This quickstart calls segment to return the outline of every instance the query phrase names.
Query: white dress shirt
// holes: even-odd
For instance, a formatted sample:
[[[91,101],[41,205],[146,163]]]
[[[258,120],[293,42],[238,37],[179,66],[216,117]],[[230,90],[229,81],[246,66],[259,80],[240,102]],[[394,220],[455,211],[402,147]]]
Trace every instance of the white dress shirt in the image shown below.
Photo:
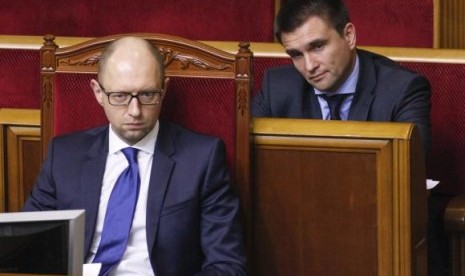
[[[154,128],[141,140],[131,147],[139,149],[137,160],[138,160],[140,179],[141,180],[138,198],[129,238],[126,250],[121,261],[112,271],[109,275],[154,275],[150,261],[146,235],[146,216],[148,192],[155,145],[159,129],[159,122],[157,122]],[[109,131],[109,149],[102,186],[98,214],[93,242],[91,246],[91,253],[87,262],[90,263],[94,258],[99,245],[108,201],[113,187],[122,171],[128,166],[128,162],[121,149],[131,146],[119,138],[110,126]]]

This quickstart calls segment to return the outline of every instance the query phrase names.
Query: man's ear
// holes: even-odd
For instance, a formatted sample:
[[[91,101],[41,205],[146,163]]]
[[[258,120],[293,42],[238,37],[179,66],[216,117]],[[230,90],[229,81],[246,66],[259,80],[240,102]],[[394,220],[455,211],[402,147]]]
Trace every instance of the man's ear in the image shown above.
[[[164,84],[164,91],[166,91],[168,87],[170,80],[170,78],[169,77],[165,77]]]
[[[90,85],[93,91],[95,97],[97,101],[100,105],[103,105],[103,98],[104,94],[102,89],[100,85],[97,80],[93,79],[90,81]]]
[[[165,95],[169,85],[170,80],[169,77],[165,77],[164,82],[162,97],[163,98],[164,98],[164,94]]]
[[[356,32],[354,24],[350,23],[347,23],[344,29],[344,37],[348,43],[351,49],[355,49],[356,45]]]

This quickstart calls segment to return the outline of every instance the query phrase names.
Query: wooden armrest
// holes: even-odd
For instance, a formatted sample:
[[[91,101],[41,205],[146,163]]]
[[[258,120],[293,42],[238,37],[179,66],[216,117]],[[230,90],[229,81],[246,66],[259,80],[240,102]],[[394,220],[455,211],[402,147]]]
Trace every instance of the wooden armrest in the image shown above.
[[[444,223],[445,229],[449,232],[465,232],[465,195],[459,195],[453,197],[449,202],[445,210],[444,217]]]

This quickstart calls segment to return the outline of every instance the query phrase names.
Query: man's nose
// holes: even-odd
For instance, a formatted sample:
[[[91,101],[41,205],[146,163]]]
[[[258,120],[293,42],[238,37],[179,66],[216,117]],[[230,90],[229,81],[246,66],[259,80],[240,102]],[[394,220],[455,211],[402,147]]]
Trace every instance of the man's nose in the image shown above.
[[[141,110],[141,106],[137,97],[133,97],[128,104],[128,113],[132,116],[137,116],[140,114]]]
[[[304,57],[305,63],[305,67],[306,71],[311,72],[315,70],[318,66],[318,62],[317,61],[313,56],[309,54],[305,54]]]

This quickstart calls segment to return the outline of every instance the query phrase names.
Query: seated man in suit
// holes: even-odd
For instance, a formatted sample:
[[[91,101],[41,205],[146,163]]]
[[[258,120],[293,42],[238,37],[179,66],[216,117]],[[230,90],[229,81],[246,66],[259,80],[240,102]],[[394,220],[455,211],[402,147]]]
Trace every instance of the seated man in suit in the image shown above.
[[[388,58],[356,48],[356,28],[350,21],[347,9],[341,0],[291,0],[286,2],[276,17],[275,32],[278,40],[292,60],[294,65],[268,69],[265,73],[261,89],[254,98],[252,104],[252,115],[256,117],[276,117],[355,120],[362,121],[386,121],[413,122],[419,127],[426,152],[430,143],[430,100],[431,90],[428,80],[416,73],[407,70]],[[342,100],[333,112],[337,115],[330,118],[330,104],[336,98]]]
[[[265,72],[261,89],[252,101],[252,117],[271,117],[378,121],[412,122],[419,128],[425,153],[428,153],[430,146],[430,132],[431,86],[426,78],[401,66],[388,58],[356,48],[356,27],[351,23],[347,9],[341,0],[288,0],[283,6],[276,17],[275,26],[276,37],[292,60],[293,65],[270,68]],[[434,250],[430,250],[430,271],[442,269],[433,264],[439,262],[439,257]],[[430,232],[429,248],[437,248],[436,234]],[[430,221],[437,221],[439,215],[430,213]],[[437,231],[437,229],[430,227],[429,231]],[[438,213],[438,209],[430,212]]]
[[[128,37],[112,42],[104,51],[99,62],[98,80],[91,80],[91,86],[97,101],[103,108],[110,124],[105,126],[74,134],[54,138],[50,145],[47,157],[30,196],[25,204],[24,211],[68,209],[86,209],[85,254],[87,262],[102,263],[100,275],[246,275],[246,262],[242,231],[239,219],[239,201],[232,189],[230,176],[226,165],[224,144],[219,139],[198,134],[159,119],[160,110],[169,80],[165,78],[163,60],[156,48],[146,41],[138,38]]]

